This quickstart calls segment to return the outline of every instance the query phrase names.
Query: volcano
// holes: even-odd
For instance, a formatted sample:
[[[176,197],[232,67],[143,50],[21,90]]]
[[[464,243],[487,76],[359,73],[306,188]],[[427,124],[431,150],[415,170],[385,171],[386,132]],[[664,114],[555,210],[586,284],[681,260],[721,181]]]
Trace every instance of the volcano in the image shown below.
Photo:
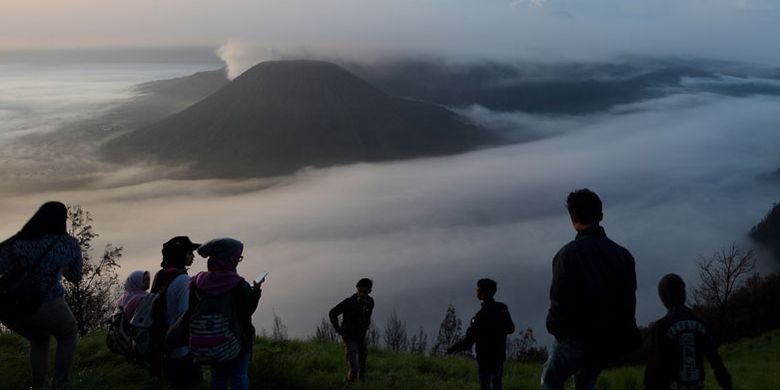
[[[500,142],[496,135],[474,125],[454,112],[437,105],[390,96],[337,65],[320,61],[297,60],[263,62],[250,69],[216,92],[182,111],[146,127],[118,136],[104,145],[102,151],[107,159],[119,162],[148,160],[165,164],[190,164],[193,175],[204,177],[261,177],[288,174],[305,167],[321,167],[360,162],[371,162],[453,154]]]

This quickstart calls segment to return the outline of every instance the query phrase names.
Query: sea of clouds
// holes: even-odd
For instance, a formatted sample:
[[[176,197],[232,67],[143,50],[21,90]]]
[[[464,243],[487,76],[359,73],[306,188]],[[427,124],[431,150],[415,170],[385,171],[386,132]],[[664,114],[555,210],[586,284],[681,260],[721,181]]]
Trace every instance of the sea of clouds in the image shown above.
[[[663,313],[654,288],[660,276],[675,271],[695,286],[697,259],[733,242],[747,245],[745,234],[777,200],[779,181],[772,174],[780,165],[780,130],[776,117],[780,97],[756,95],[731,97],[711,93],[682,91],[665,97],[616,107],[606,112],[582,116],[554,116],[496,112],[478,106],[457,108],[481,124],[532,136],[528,142],[446,157],[305,170],[291,177],[237,181],[219,180],[160,180],[155,168],[106,166],[87,153],[58,156],[56,150],[39,153],[34,146],[19,156],[19,139],[31,132],[48,132],[53,137],[68,136],[54,131],[64,122],[94,115],[106,104],[132,96],[132,83],[169,74],[136,73],[120,78],[106,74],[104,79],[89,72],[76,71],[71,81],[67,72],[41,83],[39,92],[20,87],[17,94],[3,93],[0,151],[3,179],[0,236],[13,235],[42,202],[54,199],[81,205],[93,214],[99,245],[108,242],[123,246],[122,276],[136,269],[158,269],[162,241],[183,233],[198,241],[230,235],[247,244],[239,271],[249,279],[264,271],[270,272],[263,300],[253,319],[258,328],[271,329],[272,308],[287,325],[292,336],[305,338],[333,305],[351,293],[356,280],[367,275],[375,280],[376,322],[380,327],[394,310],[414,330],[421,325],[430,333],[435,332],[448,304],[453,304],[464,321],[479,308],[473,290],[477,278],[492,277],[499,283],[498,299],[507,303],[519,328],[532,327],[543,342],[549,341],[544,328],[552,257],[560,247],[575,236],[563,204],[569,191],[587,186],[600,194],[605,204],[604,226],[611,237],[631,250],[637,260],[639,323],[645,324]],[[64,175],[84,175],[83,185],[55,186]],[[198,258],[190,273],[205,270],[205,261]],[[19,184],[37,181],[35,192]],[[13,86],[6,77],[0,83]]]

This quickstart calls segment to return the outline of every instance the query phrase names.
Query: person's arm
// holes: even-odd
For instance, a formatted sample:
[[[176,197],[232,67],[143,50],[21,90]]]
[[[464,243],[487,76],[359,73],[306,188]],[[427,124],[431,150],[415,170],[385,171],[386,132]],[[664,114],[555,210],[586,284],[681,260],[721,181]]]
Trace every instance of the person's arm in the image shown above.
[[[717,348],[710,338],[705,337],[705,354],[711,365],[716,379],[721,388],[725,390],[731,390],[732,386],[732,380],[720,356],[717,351]]]
[[[0,243],[0,275],[2,275],[9,271],[14,266],[12,259],[10,247],[11,247],[10,243],[12,242],[12,238]]]
[[[189,276],[185,274],[176,277],[170,284],[166,293],[169,300],[168,307],[173,310],[169,314],[174,321],[180,315],[188,310],[189,306]],[[170,299],[174,300],[172,305]]]
[[[471,321],[469,328],[467,329],[465,337],[447,349],[447,353],[452,353],[458,351],[470,350],[476,341],[476,336],[479,327],[479,323],[478,316],[475,316]]]
[[[343,314],[344,310],[344,307],[346,300],[344,300],[331,309],[329,313],[329,318],[332,325],[337,334],[341,334],[342,330],[339,321],[338,316]]]
[[[370,328],[372,314],[375,304],[375,302],[373,298],[369,297],[370,300],[368,302],[368,322],[367,324]]]
[[[555,257],[553,261],[553,277],[550,290],[550,307],[548,313],[546,324],[548,331],[555,336],[563,335],[570,332],[570,327],[576,316],[577,291],[576,286],[576,272],[568,268],[573,261],[569,258],[574,255],[567,248],[563,248]]]
[[[258,307],[260,298],[261,298],[262,292],[260,285],[253,287],[249,287],[250,292],[249,293],[249,311],[250,315],[254,313]]]
[[[75,284],[76,283],[80,282],[83,272],[83,261],[81,249],[76,239],[68,235],[64,244],[66,248],[65,255],[69,260],[63,270],[63,275],[65,279]]]
[[[515,329],[515,324],[514,324],[510,314],[506,305],[503,305],[501,309],[501,314],[503,318],[504,330],[507,335],[514,333]]]
[[[623,296],[623,307],[624,315],[627,317],[635,320],[636,308],[636,299],[637,281],[635,267],[635,260],[628,250],[624,250],[628,265],[626,270],[627,274],[625,277],[627,282],[626,292]]]
[[[662,366],[660,352],[660,347],[659,343],[661,339],[656,333],[655,324],[650,324],[650,341],[649,354],[644,376],[644,384],[646,390],[654,390],[663,388],[662,380],[661,379],[664,374],[662,372]]]

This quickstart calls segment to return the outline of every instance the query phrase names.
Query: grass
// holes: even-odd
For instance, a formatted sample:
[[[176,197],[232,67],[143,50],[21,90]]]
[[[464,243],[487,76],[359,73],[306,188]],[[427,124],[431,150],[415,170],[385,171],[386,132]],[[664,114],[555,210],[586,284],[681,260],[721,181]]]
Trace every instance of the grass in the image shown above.
[[[342,348],[338,344],[296,340],[276,342],[266,339],[257,339],[253,352],[253,363],[249,373],[253,389],[344,389],[345,365]],[[468,359],[456,357],[431,358],[427,356],[381,350],[369,350],[369,383],[349,388],[357,390],[388,389],[429,389],[436,390],[477,389],[476,364]],[[76,355],[69,389],[154,389],[159,387],[158,382],[149,376],[145,370],[128,363],[120,356],[110,353],[105,346],[103,333],[98,333],[80,341]],[[734,378],[735,389],[767,390],[780,388],[780,329],[755,338],[724,346],[720,350],[727,366]],[[13,334],[0,335],[0,389],[23,389],[29,386],[29,372],[26,341]],[[540,389],[541,364],[508,363],[505,367],[505,390]],[[643,367],[625,367],[606,371],[599,379],[597,389],[622,390],[641,389]],[[710,371],[707,376],[707,388],[718,388]]]

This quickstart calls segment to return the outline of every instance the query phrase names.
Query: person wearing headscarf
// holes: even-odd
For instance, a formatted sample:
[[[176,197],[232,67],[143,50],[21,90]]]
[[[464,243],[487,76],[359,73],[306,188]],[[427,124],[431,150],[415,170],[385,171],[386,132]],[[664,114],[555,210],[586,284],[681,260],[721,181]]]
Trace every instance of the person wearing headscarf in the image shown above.
[[[66,206],[60,202],[46,202],[39,209],[17,234],[0,244],[0,275],[5,273],[18,266],[27,269],[34,287],[42,296],[41,304],[31,314],[3,321],[5,326],[27,339],[30,343],[30,360],[33,388],[44,388],[48,381],[49,344],[52,334],[57,341],[54,376],[53,381],[55,385],[62,385],[68,381],[68,376],[78,339],[78,330],[76,320],[64,298],[64,288],[61,281],[62,277],[73,283],[77,283],[82,279],[83,263],[81,248],[77,239],[67,234],[66,227],[68,212]]]
[[[133,316],[138,305],[145,296],[149,294],[148,292],[150,285],[150,275],[148,271],[142,270],[132,271],[125,281],[124,286],[125,291],[120,300],[119,304],[122,308],[126,319],[129,321]]]
[[[244,246],[242,242],[231,238],[212,239],[198,249],[198,254],[207,259],[207,271],[197,274],[192,280],[190,290],[190,311],[194,311],[197,307],[200,297],[207,295],[216,295],[231,294],[235,303],[236,312],[242,337],[240,354],[232,361],[212,366],[211,386],[212,390],[228,388],[228,381],[234,390],[249,389],[248,369],[251,358],[252,345],[255,337],[255,331],[250,318],[257,308],[261,295],[260,283],[251,285],[237,273],[237,266],[243,259],[242,255]]]

